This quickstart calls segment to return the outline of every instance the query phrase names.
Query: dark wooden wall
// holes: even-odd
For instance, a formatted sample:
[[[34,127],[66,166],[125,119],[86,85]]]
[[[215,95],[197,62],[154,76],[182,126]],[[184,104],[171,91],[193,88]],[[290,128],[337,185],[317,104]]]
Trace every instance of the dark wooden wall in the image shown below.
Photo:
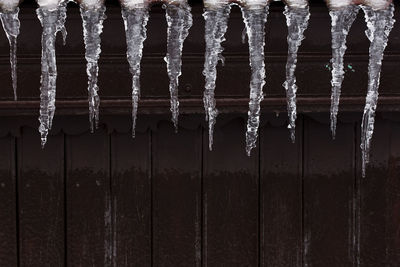
[[[400,163],[400,122],[388,113],[379,115],[373,143],[371,164],[364,179],[360,177],[359,122],[353,118],[360,114],[346,114],[339,124],[337,140],[331,141],[327,119],[329,115],[301,116],[298,122],[297,143],[291,144],[284,118],[264,115],[258,146],[251,157],[246,157],[244,145],[245,119],[241,116],[221,116],[215,135],[214,152],[208,152],[207,131],[202,124],[202,117],[192,115],[184,116],[179,133],[175,134],[171,121],[156,117],[145,119],[154,125],[141,128],[135,140],[131,138],[130,131],[125,126],[129,119],[121,120],[113,126],[104,125],[94,134],[71,127],[79,121],[86,124],[86,117],[62,117],[56,121],[65,128],[53,133],[45,149],[40,148],[39,133],[30,126],[21,127],[16,135],[2,135],[0,141],[0,266],[290,266],[399,266],[400,262]]]
[[[216,94],[218,107],[222,113],[218,118],[213,152],[209,152],[201,98],[204,82],[202,71],[204,48],[204,24],[199,3],[193,2],[194,25],[184,47],[183,70],[180,85],[181,112],[179,133],[175,134],[169,119],[168,79],[162,58],[165,54],[166,44],[165,18],[160,5],[152,9],[142,67],[142,100],[139,107],[137,139],[130,138],[130,76],[125,56],[126,49],[120,10],[115,1],[109,1],[104,29],[100,66],[101,128],[93,134],[88,132],[86,77],[83,49],[81,21],[76,4],[69,4],[67,24],[67,46],[57,45],[58,82],[56,118],[46,148],[41,150],[37,126],[40,68],[40,24],[36,17],[33,2],[23,2],[21,10],[21,33],[19,39],[19,101],[13,102],[8,59],[8,44],[4,35],[0,34],[0,197],[0,266],[211,266],[339,266],[400,266],[400,152],[399,91],[400,27],[396,25],[392,33],[383,65],[379,111],[372,147],[372,156],[365,180],[360,176],[360,120],[367,84],[368,41],[364,34],[365,24],[360,13],[349,35],[346,63],[351,64],[355,72],[348,71],[344,82],[337,138],[332,142],[329,132],[330,73],[325,66],[330,60],[330,19],[326,8],[320,3],[312,3],[310,25],[300,51],[297,73],[299,114],[296,143],[291,145],[286,127],[286,111],[283,83],[286,58],[286,23],[282,14],[284,6],[274,3],[268,19],[266,54],[267,78],[258,146],[250,158],[245,155],[244,143],[249,79],[247,44],[240,43],[243,25],[238,8],[232,10],[225,46],[226,65],[219,69]],[[398,10],[395,19],[400,20]]]

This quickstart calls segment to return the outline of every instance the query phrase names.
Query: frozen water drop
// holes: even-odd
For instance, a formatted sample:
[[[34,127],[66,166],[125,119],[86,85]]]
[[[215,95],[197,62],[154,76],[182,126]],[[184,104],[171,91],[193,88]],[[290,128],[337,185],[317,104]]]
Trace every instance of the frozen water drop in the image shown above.
[[[100,99],[98,93],[99,88],[97,84],[99,71],[98,62],[101,51],[101,40],[100,36],[103,28],[103,22],[106,18],[105,13],[106,9],[104,5],[94,9],[88,9],[83,6],[80,9],[82,19],[85,48],[85,56],[87,63],[86,70],[88,78],[88,91],[89,113],[90,128],[92,133],[97,126],[98,128]]]
[[[167,29],[167,54],[164,59],[167,64],[167,70],[170,82],[169,89],[171,98],[170,100],[172,116],[172,120],[175,127],[176,132],[178,128],[179,105],[178,96],[179,75],[181,75],[182,55],[183,43],[187,36],[192,25],[191,7],[185,2],[180,3],[168,3],[163,6],[166,11]]]
[[[203,98],[206,117],[206,121],[208,121],[209,127],[209,149],[212,151],[214,126],[216,122],[216,118],[218,114],[216,107],[215,92],[217,73],[217,68],[218,61],[222,58],[221,54],[223,50],[221,43],[225,40],[224,36],[229,25],[227,25],[231,8],[229,4],[224,6],[213,8],[206,8],[203,15],[205,19],[205,34],[206,48],[203,74],[205,77],[205,88]]]
[[[394,13],[394,7],[391,3],[388,8],[381,10],[375,10],[371,7],[362,5],[361,7],[365,14],[365,19],[367,26],[366,35],[370,41],[369,54],[368,79],[368,92],[366,98],[366,102],[363,115],[361,129],[362,169],[362,175],[365,176],[366,166],[369,161],[369,153],[374,127],[375,113],[379,94],[378,92],[380,80],[380,75],[384,51],[387,45],[389,35],[395,21],[393,17]]]
[[[251,71],[250,92],[250,96],[247,127],[246,138],[246,151],[248,156],[250,156],[251,151],[256,145],[258,134],[258,129],[260,121],[260,104],[264,97],[263,92],[263,88],[265,84],[265,68],[264,57],[265,35],[265,24],[267,20],[268,10],[268,5],[265,8],[249,9],[242,7],[242,15],[245,23],[248,39]]]
[[[49,9],[45,7],[39,7],[37,10],[37,14],[42,26],[42,46],[41,69],[40,105],[40,112],[39,121],[40,123],[39,130],[41,137],[42,148],[46,144],[48,132],[51,128],[55,110],[56,83],[57,71],[55,49],[56,34],[60,31],[66,34],[66,31],[64,25],[66,18],[66,2],[62,1],[55,9]]]
[[[344,55],[347,48],[346,45],[346,39],[349,31],[359,11],[360,7],[355,5],[349,5],[339,9],[330,11],[331,20],[332,50],[332,57],[331,61],[332,65],[331,72],[332,77],[331,82],[332,89],[331,90],[331,106],[330,110],[331,128],[332,138],[335,139],[336,132],[337,118],[342,84],[344,77]]]
[[[17,7],[11,11],[5,10],[0,13],[0,17],[2,25],[8,39],[10,47],[10,60],[11,68],[12,84],[14,96],[14,100],[17,100],[17,58],[16,54],[17,48],[17,38],[19,34],[20,22],[18,16],[19,12],[19,8]]]
[[[286,89],[287,103],[287,107],[289,120],[288,129],[289,129],[292,142],[295,142],[295,130],[297,114],[296,101],[296,95],[297,89],[295,73],[296,66],[297,60],[297,53],[302,41],[304,38],[303,34],[308,25],[308,21],[310,16],[309,9],[308,7],[302,8],[294,8],[287,6],[285,6],[284,14],[286,18],[288,29],[288,35],[287,39],[288,45],[288,56],[286,66],[286,80],[282,86]]]
[[[130,71],[132,75],[132,136],[135,137],[136,119],[137,117],[138,103],[140,96],[140,65],[142,57],[143,45],[146,38],[146,27],[149,17],[149,13],[147,8],[143,7],[143,8],[126,9],[122,8],[122,15],[124,22],[126,36],[127,50],[127,59],[130,67]]]

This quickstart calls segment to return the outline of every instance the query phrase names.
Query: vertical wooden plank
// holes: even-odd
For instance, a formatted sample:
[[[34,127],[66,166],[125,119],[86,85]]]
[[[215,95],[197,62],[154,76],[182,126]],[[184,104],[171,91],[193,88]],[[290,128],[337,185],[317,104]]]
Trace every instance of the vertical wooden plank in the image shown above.
[[[203,255],[205,266],[258,266],[258,241],[259,228],[258,161],[258,148],[252,151],[252,157],[247,157],[245,149],[245,122],[241,119],[235,119],[217,129],[214,136],[214,151],[208,152],[208,143],[204,141],[204,196],[204,246]],[[204,131],[204,140],[208,140],[208,131]]]
[[[60,134],[50,137],[44,149],[41,148],[40,140],[40,136],[36,129],[28,128],[24,128],[21,137],[18,141],[18,165],[19,173],[18,177],[19,197],[19,221],[20,243],[20,262],[21,266],[64,266],[64,172],[64,135]]]
[[[111,224],[112,220],[110,192],[109,163],[109,136],[103,129],[99,129],[94,134],[86,133],[75,136],[71,135],[66,137],[67,179],[67,264],[71,266],[107,266],[111,265],[112,246],[111,237]]]
[[[400,122],[384,121],[378,118],[375,124],[375,129],[372,144],[370,164],[367,169],[366,178],[360,178],[360,191],[361,195],[360,218],[360,262],[362,266],[400,266],[400,182],[399,178],[400,174]]]
[[[113,133],[111,142],[112,182],[113,207],[115,236],[115,260],[116,266],[141,266],[145,267],[151,265],[151,204],[150,137],[150,132],[142,134],[138,132],[133,140],[130,133],[123,134],[117,133]]]
[[[182,129],[176,134],[170,122],[161,122],[156,132],[154,132],[152,149],[153,157],[153,266],[200,266],[201,260],[201,152],[202,142],[201,129],[191,130]]]
[[[17,206],[16,199],[17,197],[15,175],[15,138],[10,135],[0,139],[0,218],[0,266],[17,266],[17,229],[16,214]]]
[[[260,137],[261,141],[260,163],[261,165],[260,212],[261,234],[260,232],[261,241],[260,245],[261,249],[261,266],[302,266],[302,126],[302,121],[298,119],[296,142],[294,145],[289,139],[289,132],[286,125],[278,127],[269,125],[262,128]]]
[[[328,125],[319,123],[310,118],[305,120],[304,145],[304,182],[303,186],[304,202],[304,265],[317,266],[353,266],[354,258],[354,210],[353,206],[355,178],[354,171],[355,160],[354,137],[355,128],[353,124],[340,123],[337,129],[336,140],[331,139]]]

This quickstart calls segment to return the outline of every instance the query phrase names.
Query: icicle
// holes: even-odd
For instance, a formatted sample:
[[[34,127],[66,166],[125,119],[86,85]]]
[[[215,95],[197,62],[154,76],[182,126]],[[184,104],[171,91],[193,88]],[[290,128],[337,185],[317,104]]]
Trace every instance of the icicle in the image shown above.
[[[287,105],[289,121],[288,128],[290,131],[291,139],[294,144],[295,141],[295,130],[297,114],[296,107],[296,93],[297,89],[295,73],[296,66],[297,60],[297,55],[298,49],[301,43],[304,38],[303,34],[308,25],[308,22],[310,15],[308,6],[303,8],[296,8],[285,6],[284,14],[286,18],[288,29],[288,35],[287,39],[288,45],[288,56],[286,66],[286,80],[283,84],[283,86],[286,90],[287,100]]]
[[[183,43],[187,36],[192,25],[191,7],[185,2],[177,3],[173,3],[164,4],[162,8],[166,9],[166,18],[168,27],[167,32],[167,54],[164,59],[167,64],[167,70],[170,81],[169,87],[171,99],[171,104],[172,120],[177,132],[178,126],[179,105],[178,96],[178,91],[179,77],[181,73],[182,55]]]
[[[143,44],[146,38],[146,27],[149,17],[149,12],[147,7],[140,8],[128,9],[122,8],[122,15],[124,22],[126,35],[127,51],[127,59],[130,67],[130,71],[132,75],[132,136],[135,137],[136,119],[137,117],[138,103],[140,96],[140,64],[142,56]]]
[[[80,10],[82,19],[85,48],[85,56],[87,63],[86,70],[88,77],[88,90],[89,112],[89,117],[91,132],[98,128],[99,114],[99,108],[100,100],[98,94],[99,89],[97,84],[99,67],[98,66],[98,62],[101,51],[101,40],[100,36],[102,32],[104,19],[106,18],[105,13],[106,7],[103,5],[98,8],[91,8],[89,9],[81,5]]]
[[[10,60],[11,68],[12,84],[14,96],[14,100],[17,100],[17,58],[16,54],[17,48],[17,36],[19,35],[20,23],[18,16],[19,12],[19,8],[17,7],[11,11],[5,10],[0,13],[0,17],[2,25],[8,39],[10,47]]]
[[[387,45],[389,35],[395,21],[393,18],[394,12],[394,7],[392,3],[388,8],[383,10],[375,10],[367,6],[361,6],[365,14],[365,19],[367,26],[366,35],[370,41],[369,56],[370,56],[368,70],[368,91],[362,120],[361,131],[362,168],[362,175],[365,176],[366,169],[366,165],[369,161],[369,153],[374,127],[374,120],[378,97],[378,91],[380,79],[380,74],[384,51]]]
[[[216,103],[214,95],[216,84],[217,72],[216,68],[219,60],[223,61],[221,54],[223,50],[221,43],[225,40],[224,36],[227,30],[228,25],[227,25],[231,7],[227,5],[222,6],[206,8],[203,15],[205,19],[205,36],[206,48],[203,74],[205,77],[205,89],[203,99],[206,117],[206,121],[209,123],[209,149],[212,150],[214,125],[215,125],[218,112],[216,108]]]
[[[260,104],[263,99],[263,87],[265,84],[265,69],[264,56],[265,34],[265,24],[267,20],[268,10],[268,5],[264,8],[254,9],[241,8],[243,17],[247,31],[250,57],[250,64],[252,72],[250,86],[250,97],[247,126],[246,139],[246,152],[250,157],[251,150],[256,146],[260,116]]]
[[[332,71],[331,69],[332,77],[331,84],[332,88],[331,97],[331,107],[330,111],[331,127],[332,138],[335,139],[337,119],[341,90],[342,83],[344,78],[344,56],[346,49],[346,39],[349,31],[359,11],[360,7],[355,5],[349,5],[336,10],[331,10],[330,13],[332,24],[331,28],[332,42],[332,57],[331,61],[332,65]]]
[[[55,41],[57,32],[61,31],[65,42],[66,32],[64,25],[66,17],[66,2],[61,2],[56,9],[49,9],[45,7],[39,7],[37,10],[37,15],[43,27],[42,38],[41,78],[40,99],[41,97],[40,106],[40,115],[39,120],[40,122],[39,131],[41,135],[41,140],[42,146],[43,148],[47,140],[48,131],[51,129],[55,110],[56,80],[57,76],[57,72],[55,52]]]

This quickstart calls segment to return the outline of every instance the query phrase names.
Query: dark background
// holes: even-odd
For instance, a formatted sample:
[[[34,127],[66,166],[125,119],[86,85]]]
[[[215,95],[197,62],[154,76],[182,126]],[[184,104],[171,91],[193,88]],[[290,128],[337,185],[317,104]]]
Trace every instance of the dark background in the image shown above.
[[[69,3],[67,23],[67,45],[63,46],[60,38],[57,47],[58,80],[56,118],[45,149],[41,150],[38,126],[41,27],[32,1],[21,6],[21,31],[18,49],[18,102],[13,102],[8,57],[8,43],[4,34],[0,34],[0,138],[0,266],[358,266],[400,266],[400,147],[399,90],[400,28],[395,24],[383,63],[377,121],[372,146],[371,161],[365,179],[360,176],[360,123],[367,86],[368,41],[364,34],[365,26],[361,12],[349,34],[346,61],[356,72],[347,69],[340,109],[337,139],[332,142],[329,131],[330,73],[326,66],[330,59],[330,19],[327,8],[320,2],[312,2],[310,23],[300,50],[297,70],[299,115],[297,123],[296,144],[291,144],[287,130],[285,92],[283,87],[287,49],[286,36],[287,32],[282,3],[273,3],[267,23],[266,55],[267,77],[258,145],[249,158],[245,154],[245,132],[250,73],[247,44],[241,44],[243,25],[239,8],[233,7],[225,44],[225,66],[218,69],[217,105],[222,114],[218,117],[215,135],[214,151],[208,152],[208,135],[202,106],[204,46],[204,23],[201,3],[193,2],[194,24],[184,46],[183,71],[180,81],[181,114],[179,131],[176,135],[170,121],[168,79],[163,59],[166,49],[166,24],[161,4],[152,8],[142,66],[142,100],[139,105],[137,138],[131,139],[130,101],[131,79],[125,54],[126,48],[124,31],[118,2],[107,2],[107,19],[104,23],[99,83],[101,102],[100,129],[93,134],[89,132],[86,76],[81,21],[77,5]]]

